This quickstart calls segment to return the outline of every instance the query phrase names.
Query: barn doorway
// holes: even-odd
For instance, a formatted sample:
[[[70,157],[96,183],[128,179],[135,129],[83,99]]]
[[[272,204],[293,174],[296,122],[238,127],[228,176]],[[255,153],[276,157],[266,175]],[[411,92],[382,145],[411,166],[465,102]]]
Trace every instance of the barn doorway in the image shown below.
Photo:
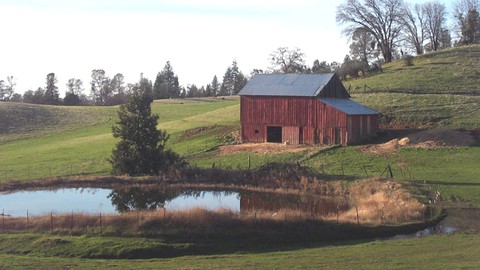
[[[335,134],[334,135],[335,138],[334,139],[336,145],[342,144],[341,143],[341,135],[340,128],[335,128],[334,131]]]
[[[267,142],[276,143],[282,143],[282,127],[274,126],[267,126]]]

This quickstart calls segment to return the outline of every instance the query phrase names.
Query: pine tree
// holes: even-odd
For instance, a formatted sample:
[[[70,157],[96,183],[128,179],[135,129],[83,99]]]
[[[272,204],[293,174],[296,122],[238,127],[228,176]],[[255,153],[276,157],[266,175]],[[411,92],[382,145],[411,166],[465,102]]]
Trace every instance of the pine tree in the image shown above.
[[[180,90],[178,78],[173,71],[173,69],[169,61],[167,61],[162,71],[158,73],[153,88],[154,98],[157,99],[176,98],[180,97]]]
[[[179,156],[170,150],[165,150],[165,144],[170,136],[165,131],[157,129],[159,116],[151,113],[151,104],[153,100],[151,96],[141,93],[135,93],[126,104],[121,105],[117,115],[119,119],[116,126],[112,127],[113,136],[120,139],[112,153],[110,161],[112,165],[113,173],[117,174],[140,175],[152,175],[167,171],[172,166],[183,164]]]
[[[235,95],[244,87],[247,82],[247,80],[245,76],[239,69],[236,61],[234,60],[231,67],[228,67],[223,78],[223,80],[222,84],[220,88],[219,95]]]
[[[59,104],[59,97],[58,86],[57,88],[56,84],[58,81],[54,73],[49,73],[46,78],[46,87],[44,96],[44,100],[45,104],[55,105]]]

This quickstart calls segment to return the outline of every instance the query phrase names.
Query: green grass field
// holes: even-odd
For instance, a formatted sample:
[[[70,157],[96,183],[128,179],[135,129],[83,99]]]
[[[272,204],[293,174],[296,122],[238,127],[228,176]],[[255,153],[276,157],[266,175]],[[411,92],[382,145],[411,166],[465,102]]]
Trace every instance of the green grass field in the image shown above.
[[[414,180],[430,184],[443,195],[445,206],[467,206],[480,207],[480,146],[428,149],[402,149],[383,155],[364,153],[361,146],[337,147],[327,150],[312,148],[303,152],[276,154],[254,154],[244,153],[221,156],[217,147],[227,143],[229,135],[239,130],[239,97],[213,98],[155,101],[151,109],[160,115],[158,128],[167,130],[171,136],[167,146],[186,158],[191,165],[206,168],[214,165],[223,168],[246,168],[249,155],[254,168],[270,162],[298,162],[319,172],[340,175],[354,175],[360,177],[379,176],[388,165],[392,166],[395,180],[407,183]],[[24,252],[26,256],[16,252],[45,236],[33,236],[33,240],[23,236],[11,235],[10,244],[18,243],[18,248],[0,248],[0,269],[20,268],[88,268],[105,267],[123,269],[152,268],[235,269],[255,268],[260,269],[376,268],[380,269],[403,268],[478,268],[480,263],[477,257],[480,235],[473,233],[394,241],[374,241],[341,243],[322,247],[308,247],[282,251],[265,250],[245,253],[157,260],[105,260],[81,259],[83,250],[79,247],[68,254],[58,255]],[[117,107],[60,107],[0,102],[0,183],[61,176],[90,175],[107,175],[110,171],[109,157],[115,142],[111,134],[111,126],[115,123]],[[384,72],[364,78],[345,82],[347,88],[351,85],[353,99],[382,112],[382,127],[422,128],[480,129],[480,109],[479,82],[480,66],[477,62],[480,46],[471,46],[425,55],[415,59],[413,67],[404,67],[401,60],[384,66]],[[93,249],[102,245],[94,243],[105,241],[119,249],[131,242],[131,250],[143,243],[141,239],[106,239],[93,237],[86,240]],[[371,88],[367,92],[363,91],[365,83]]]
[[[26,255],[10,253],[5,244],[0,244],[0,269],[478,269],[480,262],[477,255],[480,251],[480,234],[454,234],[421,238],[390,241],[361,241],[338,243],[325,246],[293,247],[289,249],[279,250],[247,252],[223,255],[195,256],[186,256],[177,258],[137,260],[99,259],[86,259],[76,254],[61,258],[48,256],[48,254],[36,253]],[[9,241],[2,237],[2,243],[31,246],[32,242],[37,244],[62,246],[62,242],[74,241],[82,247],[75,250],[79,252],[89,252],[93,255],[105,252],[121,252],[124,247],[130,245],[139,249],[155,245],[155,241],[144,239],[89,238],[55,237],[31,235],[18,235]],[[102,251],[97,247],[105,247],[106,251]]]
[[[406,67],[403,60],[397,60],[383,66],[383,72],[369,75],[365,78],[350,80],[343,83],[354,93],[359,93],[367,91],[384,92],[423,93],[423,94],[440,93],[450,94],[455,93],[477,94],[480,93],[479,81],[480,69],[480,64],[478,60],[480,56],[480,46],[476,45],[455,48],[433,53],[429,53],[414,58],[412,66]]]

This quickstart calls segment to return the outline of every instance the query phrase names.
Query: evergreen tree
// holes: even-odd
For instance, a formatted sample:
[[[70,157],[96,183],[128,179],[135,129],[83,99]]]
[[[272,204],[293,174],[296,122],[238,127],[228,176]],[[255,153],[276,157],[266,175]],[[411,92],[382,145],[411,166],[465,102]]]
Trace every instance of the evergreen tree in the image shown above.
[[[217,96],[219,92],[221,84],[220,86],[220,83],[218,81],[216,74],[212,80],[211,85],[212,92],[212,96]]]
[[[239,69],[236,61],[234,60],[231,67],[228,67],[223,78],[223,80],[222,84],[220,88],[219,95],[235,95],[244,87],[247,82],[247,80],[245,76]]]
[[[162,71],[158,73],[154,84],[153,89],[154,98],[157,99],[176,98],[180,97],[181,90],[180,89],[178,78],[173,71],[173,69],[169,61],[167,61]]]
[[[180,157],[170,150],[165,150],[165,144],[170,136],[165,131],[157,129],[159,116],[151,113],[151,109],[152,97],[143,93],[135,93],[126,104],[121,105],[117,115],[119,119],[116,126],[112,127],[113,136],[120,139],[112,153],[110,161],[112,165],[113,173],[117,174],[140,175],[152,175],[167,171],[170,166],[183,164]]]
[[[44,96],[44,103],[46,104],[55,105],[59,104],[59,97],[58,86],[57,88],[56,84],[58,81],[54,73],[51,73],[47,74],[46,82],[46,86]]]

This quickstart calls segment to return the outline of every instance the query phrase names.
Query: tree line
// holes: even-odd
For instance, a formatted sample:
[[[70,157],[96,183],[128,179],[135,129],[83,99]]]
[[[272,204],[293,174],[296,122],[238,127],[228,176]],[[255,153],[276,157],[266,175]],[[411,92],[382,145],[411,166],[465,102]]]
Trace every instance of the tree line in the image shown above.
[[[347,0],[337,7],[336,19],[337,23],[344,26],[343,32],[351,41],[350,50],[353,59],[367,64],[380,56],[383,61],[387,63],[408,53],[419,55],[431,51],[436,51],[456,46],[475,44],[480,43],[480,0],[458,0],[454,2],[451,14],[454,22],[452,27],[447,26],[447,19],[448,11],[444,4],[437,1],[431,1],[414,5],[402,0]],[[452,34],[457,37],[453,43]]]
[[[179,84],[179,79],[173,70],[171,63],[167,61],[164,67],[157,75],[153,82],[141,74],[139,82],[133,83],[126,83],[124,76],[119,72],[112,77],[108,76],[105,70],[101,69],[95,69],[91,71],[91,78],[89,90],[85,91],[83,80],[76,78],[69,79],[65,86],[66,88],[64,98],[60,98],[57,76],[53,73],[47,74],[44,87],[38,87],[35,91],[30,89],[21,94],[15,92],[16,82],[14,76],[9,76],[6,80],[0,80],[0,101],[6,101],[32,103],[37,104],[60,105],[74,106],[83,105],[102,105],[106,106],[122,104],[126,102],[128,98],[139,92],[145,93],[154,99],[186,98],[187,97],[210,97],[217,96],[236,95],[243,87],[246,83],[248,78],[240,70],[235,59],[224,74],[222,83],[215,75],[210,83],[205,86],[198,87],[194,84],[184,87]]]

